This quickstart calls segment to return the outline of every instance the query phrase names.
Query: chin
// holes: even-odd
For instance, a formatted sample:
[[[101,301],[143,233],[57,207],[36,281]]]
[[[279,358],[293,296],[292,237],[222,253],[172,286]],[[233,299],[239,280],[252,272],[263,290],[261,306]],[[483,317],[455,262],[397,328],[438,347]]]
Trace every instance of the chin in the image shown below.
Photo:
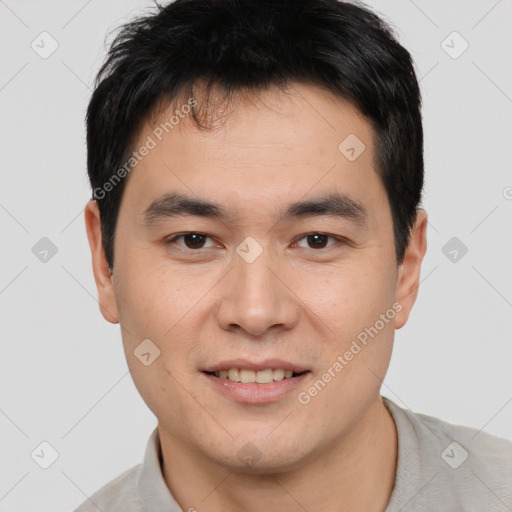
[[[217,450],[213,453],[208,454],[216,463],[227,468],[231,471],[238,473],[255,475],[260,474],[275,474],[288,472],[297,469],[305,464],[311,451],[306,449],[302,437],[297,433],[294,441],[289,435],[276,438],[272,440],[266,439],[264,435],[260,437],[252,436],[250,440],[245,436],[234,440],[221,447],[223,451]]]

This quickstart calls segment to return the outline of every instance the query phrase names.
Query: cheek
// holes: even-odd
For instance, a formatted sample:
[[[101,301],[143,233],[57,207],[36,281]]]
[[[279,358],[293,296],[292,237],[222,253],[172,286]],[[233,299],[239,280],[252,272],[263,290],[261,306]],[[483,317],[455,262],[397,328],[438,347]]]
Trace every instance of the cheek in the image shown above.
[[[394,275],[393,258],[388,264],[383,259],[379,264],[375,264],[375,258],[361,258],[341,266],[329,275],[324,277],[308,275],[302,282],[302,293],[307,296],[309,305],[328,327],[331,335],[323,341],[322,367],[318,376],[320,380],[315,389],[305,390],[318,395],[313,406],[320,414],[326,410],[338,420],[344,412],[351,411],[355,414],[364,404],[378,393],[391,357],[394,333],[394,322],[398,309],[394,307],[396,286]],[[333,403],[338,403],[337,408],[329,407]]]
[[[186,316],[208,289],[208,284],[205,279],[194,280],[193,276],[181,270],[177,270],[159,261],[151,261],[151,255],[146,252],[146,258],[142,252],[138,258],[125,257],[118,270],[119,284],[115,289],[121,323],[128,334],[133,334],[135,338],[144,337],[167,338],[174,330],[179,329],[180,320]]]
[[[359,325],[355,325],[339,327],[339,331],[352,331],[354,335],[340,333],[335,342],[324,345],[324,363],[308,386],[300,390],[302,394],[297,397],[300,404],[329,430],[336,433],[340,428],[348,430],[353,422],[357,421],[379,393],[385,375],[391,358],[394,332],[392,315],[396,312],[391,308],[387,324],[384,320],[378,319],[366,322],[359,320]],[[353,318],[347,317],[347,321],[355,322]]]
[[[194,304],[199,300],[193,290],[182,285],[183,277],[178,274],[169,275],[169,269],[125,257],[117,270],[118,279],[115,289],[118,304],[124,351],[135,385],[152,410],[155,405],[166,401],[166,397],[175,394],[177,383],[185,380],[187,373],[188,356],[198,337],[195,329],[199,323],[190,323]],[[182,290],[189,290],[185,294]]]
[[[147,406],[158,419],[165,418],[166,423],[170,424],[173,431],[178,431],[186,429],[187,419],[190,423],[190,415],[194,410],[195,398],[193,392],[189,391],[190,387],[186,378],[178,365],[169,368],[167,356],[163,353],[149,366],[145,366],[135,359],[130,366],[130,370],[133,381],[140,395]]]
[[[337,340],[337,344],[355,338],[361,331],[374,325],[392,306],[395,301],[396,288],[395,271],[392,258],[390,262],[384,260],[378,261],[378,256],[374,257],[362,255],[360,259],[355,257],[330,269],[321,269],[317,272],[303,272],[300,279],[295,280],[301,285],[297,287],[297,294],[301,299],[324,323]],[[386,326],[381,326],[379,321],[378,329],[387,333],[392,330],[392,322],[386,322]],[[394,316],[395,310],[389,313]]]

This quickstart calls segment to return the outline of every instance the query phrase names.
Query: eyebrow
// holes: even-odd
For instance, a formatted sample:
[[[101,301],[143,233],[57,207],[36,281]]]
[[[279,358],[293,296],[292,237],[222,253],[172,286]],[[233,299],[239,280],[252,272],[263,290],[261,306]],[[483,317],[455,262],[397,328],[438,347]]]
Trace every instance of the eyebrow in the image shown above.
[[[167,193],[154,201],[143,211],[145,225],[150,225],[167,218],[183,216],[195,216],[226,221],[230,218],[229,213],[222,205],[176,193]],[[317,198],[291,203],[285,210],[281,220],[286,221],[292,219],[296,219],[319,216],[332,216],[345,218],[363,227],[368,215],[366,210],[360,202],[352,199],[346,195],[338,193],[331,193]]]

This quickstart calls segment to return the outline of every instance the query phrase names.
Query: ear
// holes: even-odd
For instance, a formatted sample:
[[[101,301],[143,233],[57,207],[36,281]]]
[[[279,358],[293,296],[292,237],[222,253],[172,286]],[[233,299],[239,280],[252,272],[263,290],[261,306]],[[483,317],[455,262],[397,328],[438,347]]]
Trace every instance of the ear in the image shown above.
[[[84,210],[87,235],[91,251],[94,276],[98,293],[98,300],[101,312],[104,318],[109,322],[115,324],[119,322],[119,316],[114,292],[113,279],[109,269],[102,242],[102,234],[101,229],[100,214],[97,202],[91,199],[87,204]]]
[[[403,260],[399,268],[397,287],[397,301],[402,307],[395,317],[395,330],[403,327],[407,321],[417,296],[419,284],[421,265],[427,248],[426,231],[428,218],[427,213],[420,208],[417,212],[415,222],[411,232],[410,239],[404,255]]]

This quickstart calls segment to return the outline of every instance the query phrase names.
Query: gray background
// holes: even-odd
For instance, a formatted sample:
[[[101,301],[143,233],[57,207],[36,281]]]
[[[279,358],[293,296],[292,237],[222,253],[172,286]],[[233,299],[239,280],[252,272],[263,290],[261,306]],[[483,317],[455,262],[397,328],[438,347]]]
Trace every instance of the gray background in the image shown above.
[[[107,323],[99,313],[83,219],[83,207],[89,197],[85,163],[84,114],[95,74],[103,57],[105,34],[152,3],[132,0],[48,1],[0,0],[0,124],[2,263],[0,267],[1,341],[0,448],[0,511],[64,511],[72,509],[109,480],[141,461],[146,441],[157,421],[139,396],[128,374],[118,327]],[[430,215],[429,242],[418,300],[408,325],[397,333],[393,360],[381,392],[402,406],[512,439],[511,332],[512,284],[511,275],[512,145],[511,1],[388,0],[367,2],[396,26],[401,42],[413,53],[424,95],[426,185],[424,205]],[[58,458],[46,471],[30,455],[45,440],[58,452]],[[59,43],[56,51],[45,60],[30,47],[33,40],[43,51],[40,33],[46,31]],[[40,238],[48,237],[59,251],[43,263],[31,251]],[[450,238],[457,237],[469,250],[454,262],[442,252]],[[470,47],[456,59],[464,42],[450,33],[457,31]],[[44,39],[44,51],[51,49],[51,40]]]

